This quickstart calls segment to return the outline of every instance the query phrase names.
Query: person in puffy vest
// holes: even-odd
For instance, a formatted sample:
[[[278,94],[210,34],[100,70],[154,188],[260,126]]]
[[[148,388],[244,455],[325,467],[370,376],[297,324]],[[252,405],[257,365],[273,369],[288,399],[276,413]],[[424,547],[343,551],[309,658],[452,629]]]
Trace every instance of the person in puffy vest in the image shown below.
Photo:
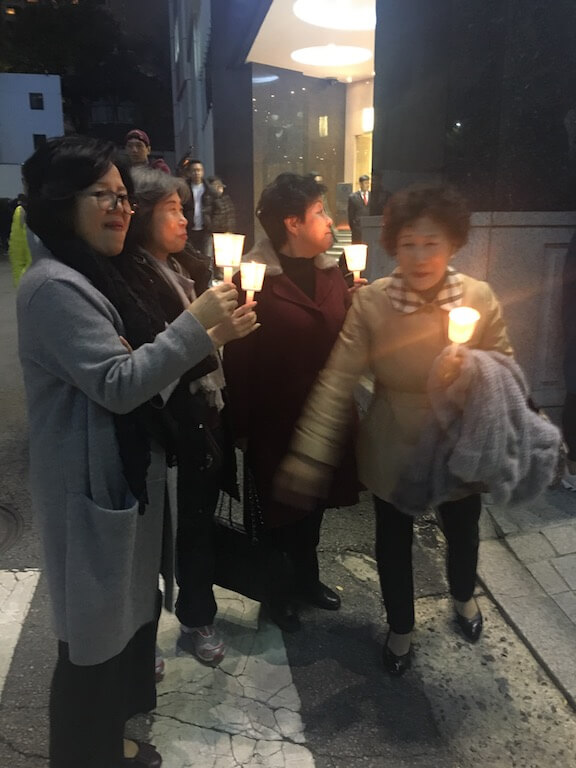
[[[26,232],[26,225],[25,196],[19,195],[17,204],[13,214],[8,246],[8,252],[10,263],[11,263],[14,286],[17,287],[22,276],[31,264],[31,255]]]

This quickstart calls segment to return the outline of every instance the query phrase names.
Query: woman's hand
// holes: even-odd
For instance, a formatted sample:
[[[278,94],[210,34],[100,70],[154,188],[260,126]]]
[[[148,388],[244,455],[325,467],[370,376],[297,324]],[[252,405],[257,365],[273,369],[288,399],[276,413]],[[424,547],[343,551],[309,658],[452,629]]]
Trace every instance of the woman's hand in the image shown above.
[[[208,333],[216,347],[222,346],[231,340],[243,338],[251,333],[255,330],[260,327],[254,309],[258,302],[250,302],[239,307],[221,323],[210,329]]]
[[[368,284],[368,280],[365,278],[355,278],[353,284],[353,285],[349,287],[348,292],[352,295],[356,292],[362,287]]]
[[[235,287],[232,283],[222,283],[218,285],[211,287],[189,305],[188,309],[196,318],[206,330],[213,328],[225,320],[233,313],[237,306],[238,293]]]
[[[332,471],[332,467],[308,458],[289,453],[284,459],[278,471],[274,481],[275,498],[287,505],[306,510],[313,510],[317,508],[319,499],[323,499],[327,497],[330,486]]]
[[[458,349],[454,354],[453,347],[448,347],[440,355],[436,364],[436,375],[441,383],[445,386],[452,384],[458,377],[461,371],[463,362],[463,353]]]

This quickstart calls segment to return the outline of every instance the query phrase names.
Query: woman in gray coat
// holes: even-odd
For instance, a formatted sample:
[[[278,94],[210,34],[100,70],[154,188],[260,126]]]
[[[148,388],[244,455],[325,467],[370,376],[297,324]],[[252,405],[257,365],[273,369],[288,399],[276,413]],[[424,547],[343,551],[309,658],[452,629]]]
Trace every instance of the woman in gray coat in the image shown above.
[[[211,334],[238,306],[235,287],[225,284],[205,292],[169,325],[158,324],[147,310],[146,297],[129,289],[113,262],[122,249],[132,212],[130,176],[114,160],[114,146],[94,139],[67,137],[48,141],[26,161],[23,171],[29,193],[28,225],[41,241],[31,267],[22,281],[18,297],[19,348],[29,410],[31,490],[43,540],[46,572],[59,651],[50,696],[50,768],[123,768],[161,765],[161,757],[152,746],[122,739],[127,718],[155,707],[154,663],[155,635],[159,609],[157,584],[162,555],[165,460],[162,445],[162,390],[214,350]],[[245,315],[245,332],[256,322],[253,313]]]

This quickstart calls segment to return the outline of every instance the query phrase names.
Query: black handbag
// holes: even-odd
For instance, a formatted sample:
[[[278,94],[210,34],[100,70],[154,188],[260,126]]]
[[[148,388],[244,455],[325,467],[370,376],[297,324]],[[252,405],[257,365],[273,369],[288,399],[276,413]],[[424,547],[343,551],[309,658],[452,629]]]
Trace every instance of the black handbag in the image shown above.
[[[219,506],[214,519],[215,530],[214,535],[215,568],[214,582],[220,586],[260,602],[267,602],[270,595],[271,574],[275,571],[280,554],[273,550],[260,540],[259,533],[262,528],[262,512],[256,487],[252,473],[244,461],[242,504],[237,504],[228,494],[221,494]]]

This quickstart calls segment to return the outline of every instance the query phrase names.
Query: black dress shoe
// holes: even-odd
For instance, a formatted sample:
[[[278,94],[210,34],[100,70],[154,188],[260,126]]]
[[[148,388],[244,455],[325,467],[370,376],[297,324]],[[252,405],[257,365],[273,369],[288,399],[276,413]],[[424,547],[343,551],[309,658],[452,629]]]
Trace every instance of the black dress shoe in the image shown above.
[[[398,677],[404,674],[411,666],[413,652],[411,647],[406,654],[401,655],[397,655],[390,650],[388,646],[388,637],[383,649],[383,661],[386,671],[392,676]]]
[[[273,602],[268,605],[268,613],[270,618],[282,631],[290,633],[296,632],[301,629],[301,623],[295,608],[290,602]]]
[[[153,745],[145,743],[132,739],[138,746],[138,751],[135,757],[131,758],[123,757],[123,763],[124,768],[160,768],[162,764],[162,758]]]
[[[473,618],[468,619],[456,612],[456,621],[465,637],[471,642],[476,642],[480,637],[483,627],[483,618],[481,612],[479,611]]]
[[[312,587],[301,591],[300,596],[305,602],[326,610],[338,610],[341,605],[341,600],[338,594],[321,582],[319,582]]]

